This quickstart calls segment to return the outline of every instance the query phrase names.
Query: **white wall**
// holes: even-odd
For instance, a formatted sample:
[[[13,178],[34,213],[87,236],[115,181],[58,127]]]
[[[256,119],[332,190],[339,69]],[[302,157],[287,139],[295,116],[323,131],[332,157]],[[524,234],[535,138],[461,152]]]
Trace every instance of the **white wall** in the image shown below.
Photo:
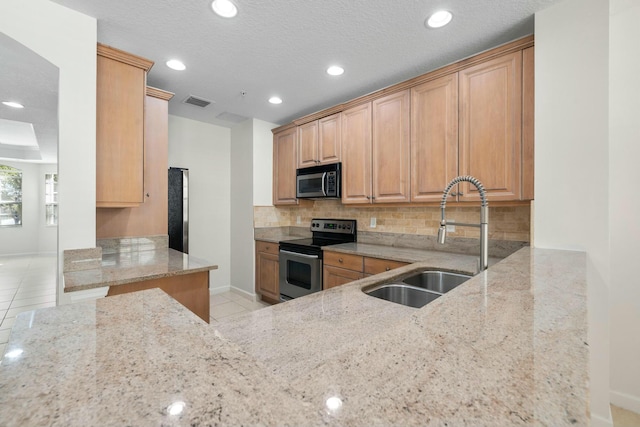
[[[0,239],[3,243],[0,247],[0,255],[10,255],[48,253],[54,253],[57,248],[57,227],[46,227],[45,222],[45,173],[56,173],[56,165],[21,162],[11,162],[0,159],[0,164],[9,166],[19,169],[22,173],[22,226],[16,227],[0,227]]]
[[[210,289],[228,288],[230,284],[230,223],[230,129],[171,115],[169,115],[169,149],[168,158],[170,167],[189,168],[189,206],[190,210],[189,227],[189,254],[207,260],[219,266],[217,270],[212,270],[210,274]]]
[[[640,288],[637,271],[640,248],[640,198],[628,189],[640,181],[640,171],[638,164],[640,153],[640,0],[612,0],[610,24],[610,103],[610,149],[609,153],[610,177],[609,187],[610,209],[611,285],[610,302],[611,402],[615,404],[640,413]]]
[[[611,425],[609,405],[609,337],[608,303],[610,278],[609,215],[608,112],[609,1],[597,0],[566,0],[535,15],[536,54],[536,123],[535,184],[536,190],[534,212],[535,243],[537,247],[581,250],[587,253],[587,271],[590,326],[588,338],[591,358],[590,380],[592,421],[594,425]]]
[[[254,254],[253,231],[253,120],[249,119],[231,129],[231,233],[233,237],[231,241],[231,286],[250,295],[254,295]]]
[[[254,172],[253,185],[253,206],[272,206],[273,153],[273,134],[270,130],[278,126],[274,124],[258,120],[254,120],[253,155],[253,168]]]
[[[95,247],[95,198],[96,72],[97,23],[95,19],[66,8],[47,0],[3,0],[0,4],[0,30],[40,55],[59,68],[59,147],[58,154],[59,176],[59,278],[58,303],[66,303],[71,299],[62,292],[61,262],[63,249]]]

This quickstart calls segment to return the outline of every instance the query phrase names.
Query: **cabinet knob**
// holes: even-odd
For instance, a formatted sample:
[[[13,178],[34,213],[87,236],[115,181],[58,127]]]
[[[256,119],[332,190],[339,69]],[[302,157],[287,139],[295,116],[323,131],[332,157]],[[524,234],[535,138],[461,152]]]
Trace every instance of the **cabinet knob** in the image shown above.
[[[370,196],[366,196],[367,200],[370,200],[372,198]]]
[[[390,267],[386,267],[385,270],[386,271],[390,271],[391,268]]]
[[[451,196],[456,196],[459,194],[455,192],[451,192],[450,195]]]
[[[266,246],[265,249],[265,250],[269,250],[270,248],[270,246]]]
[[[372,196],[371,199],[375,199],[375,196]]]
[[[150,197],[150,194],[148,193],[146,193],[146,197]]]
[[[339,263],[343,263],[343,258],[340,258],[338,259]]]
[[[462,196],[465,194],[463,192],[459,192],[458,195],[458,196]]]

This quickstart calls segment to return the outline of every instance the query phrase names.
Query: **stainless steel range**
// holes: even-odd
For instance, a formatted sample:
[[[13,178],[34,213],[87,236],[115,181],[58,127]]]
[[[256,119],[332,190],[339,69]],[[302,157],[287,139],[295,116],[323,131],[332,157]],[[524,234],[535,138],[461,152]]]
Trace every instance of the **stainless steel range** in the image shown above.
[[[323,253],[321,247],[326,246],[357,241],[357,220],[323,219],[312,219],[311,224],[312,238],[281,241],[279,245],[279,278],[280,300],[285,301],[307,295],[322,290],[322,275],[323,267],[322,263]]]

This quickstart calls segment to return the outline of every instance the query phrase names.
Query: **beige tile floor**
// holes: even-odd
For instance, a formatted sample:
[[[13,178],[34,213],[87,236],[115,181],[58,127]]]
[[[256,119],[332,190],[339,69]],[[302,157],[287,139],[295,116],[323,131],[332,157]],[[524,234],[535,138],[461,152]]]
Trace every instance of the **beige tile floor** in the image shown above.
[[[626,410],[617,406],[611,405],[611,409],[614,427],[640,427],[640,414]]]
[[[56,267],[57,259],[55,255],[43,255],[39,256],[0,256],[0,355],[4,354],[4,349],[9,338],[11,329],[18,313],[35,309],[55,306],[56,300]]]
[[[270,305],[259,301],[255,302],[250,300],[242,295],[231,291],[225,291],[227,292],[211,295],[210,298],[210,310],[211,324],[215,325],[218,321],[263,308]]]

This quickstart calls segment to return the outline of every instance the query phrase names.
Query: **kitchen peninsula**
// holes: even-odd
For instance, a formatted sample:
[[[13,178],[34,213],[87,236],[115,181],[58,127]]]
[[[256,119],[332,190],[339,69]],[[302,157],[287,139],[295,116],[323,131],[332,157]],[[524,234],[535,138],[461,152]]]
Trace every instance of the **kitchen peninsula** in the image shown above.
[[[106,296],[111,296],[154,288],[160,288],[192,311],[205,321],[209,323],[209,271],[217,269],[217,265],[167,247],[167,236],[150,236],[136,238],[100,239],[98,248],[65,251],[64,276],[64,292],[73,292],[102,287],[110,287]]]
[[[587,425],[589,417],[586,260],[585,253],[524,248],[419,310],[370,297],[360,290],[371,284],[389,281],[423,269],[427,264],[420,262],[247,314],[210,327],[158,290],[149,290],[77,304],[19,314],[0,371],[0,418],[8,425],[37,424],[84,425],[363,425],[472,425],[476,426],[549,425]]]

